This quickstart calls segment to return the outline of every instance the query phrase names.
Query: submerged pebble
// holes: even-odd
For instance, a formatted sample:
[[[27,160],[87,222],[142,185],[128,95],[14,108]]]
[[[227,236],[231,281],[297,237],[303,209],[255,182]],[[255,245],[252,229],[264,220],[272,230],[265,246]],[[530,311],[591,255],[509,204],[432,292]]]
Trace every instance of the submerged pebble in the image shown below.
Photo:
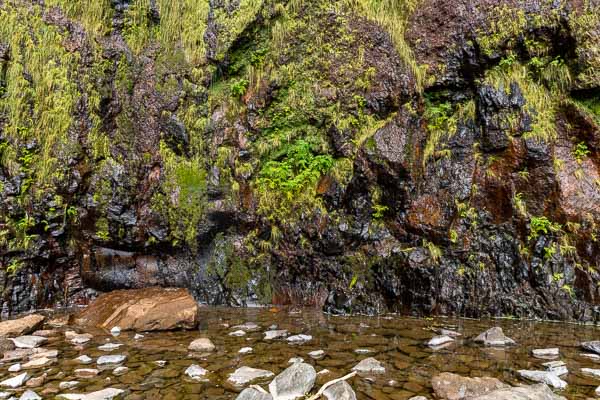
[[[198,385],[196,397],[203,400],[218,398],[257,400],[253,397],[274,400],[272,394],[257,390],[243,390],[254,384],[277,391],[277,398],[300,395],[309,386],[313,373],[303,374],[304,365],[313,364],[315,382],[307,392],[314,393],[322,384],[353,371],[361,374],[345,382],[334,385],[323,394],[322,399],[346,399],[362,398],[363,393],[358,382],[369,385],[379,400],[395,400],[395,393],[405,399],[422,395],[431,399],[429,374],[441,365],[466,377],[473,374],[503,377],[503,373],[489,357],[503,356],[507,350],[491,345],[485,348],[469,345],[468,340],[455,342],[456,335],[442,335],[431,338],[431,331],[449,333],[431,326],[431,321],[395,318],[374,320],[362,327],[358,317],[329,317],[326,331],[318,323],[313,325],[309,313],[298,314],[297,320],[291,324],[284,314],[258,314],[257,323],[238,324],[242,318],[232,318],[235,322],[221,324],[209,322],[230,315],[245,314],[243,310],[221,313],[209,310],[208,328],[200,332],[204,337],[198,338],[197,333],[184,331],[146,334],[143,341],[122,333],[123,343],[115,343],[111,333],[93,334],[67,329],[68,334],[51,336],[44,348],[6,350],[4,369],[6,380],[23,394],[23,389],[33,390],[43,398],[93,399],[89,395],[104,388],[126,389],[133,399],[157,394],[165,399],[188,385]],[[566,362],[574,357],[581,366],[575,372],[581,377],[600,378],[600,370],[594,367],[600,356],[595,353],[572,354],[566,353],[561,361],[537,362],[538,370],[521,372],[522,383],[543,382],[571,393],[560,377],[568,373]],[[532,352],[515,359],[530,363],[534,358],[557,357],[561,353],[551,339],[529,339],[526,330],[516,337],[524,348]],[[476,327],[463,322],[460,328],[467,338],[485,330],[480,322]],[[451,343],[452,350],[433,353],[426,346]],[[271,325],[281,328],[264,332],[264,341],[249,333]],[[253,346],[240,346],[240,338],[228,334],[244,331],[242,342],[251,337]],[[16,365],[28,367],[33,376],[16,379],[20,370]],[[72,345],[72,339],[82,337],[90,340],[77,348]],[[284,381],[285,375],[294,376],[295,380]],[[289,336],[288,330],[304,333]],[[488,334],[485,338],[492,340],[495,336]],[[219,344],[218,349],[208,335]],[[93,363],[94,369],[84,366]],[[574,391],[581,387],[574,383]],[[303,357],[311,360],[305,364]],[[573,399],[584,400],[576,395]]]

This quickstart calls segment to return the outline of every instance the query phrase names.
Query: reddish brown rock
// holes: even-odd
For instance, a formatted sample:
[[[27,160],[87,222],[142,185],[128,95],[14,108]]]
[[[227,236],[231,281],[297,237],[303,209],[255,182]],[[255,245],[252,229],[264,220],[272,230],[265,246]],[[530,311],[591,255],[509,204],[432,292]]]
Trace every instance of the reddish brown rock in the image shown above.
[[[483,377],[481,378],[469,378],[450,373],[442,373],[432,378],[432,386],[437,398],[449,400],[459,400],[472,398],[472,397],[484,395],[495,390],[508,388],[509,386],[494,378]]]
[[[0,337],[12,337],[25,335],[30,333],[37,329],[42,324],[45,319],[42,315],[33,314],[17,319],[0,322]]]
[[[108,329],[117,326],[123,330],[146,331],[159,331],[181,329],[194,329],[198,323],[198,305],[187,289],[163,288],[145,288],[147,289],[123,290],[115,291],[101,295],[86,308],[77,318],[77,322],[84,325],[92,325]]]

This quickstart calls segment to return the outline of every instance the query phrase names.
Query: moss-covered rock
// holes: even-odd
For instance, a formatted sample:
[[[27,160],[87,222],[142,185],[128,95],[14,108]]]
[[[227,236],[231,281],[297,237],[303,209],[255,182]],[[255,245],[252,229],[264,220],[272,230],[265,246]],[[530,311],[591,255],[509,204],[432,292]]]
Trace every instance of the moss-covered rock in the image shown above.
[[[84,302],[98,290],[157,285],[188,286],[199,300],[212,304],[293,303],[344,311],[511,315],[587,320],[597,320],[593,305],[598,299],[600,164],[600,85],[598,55],[598,6],[589,1],[557,2],[487,0],[476,3],[429,0],[399,2],[390,0],[90,1],[3,2],[0,9],[0,274],[4,310],[15,312],[46,305]]]

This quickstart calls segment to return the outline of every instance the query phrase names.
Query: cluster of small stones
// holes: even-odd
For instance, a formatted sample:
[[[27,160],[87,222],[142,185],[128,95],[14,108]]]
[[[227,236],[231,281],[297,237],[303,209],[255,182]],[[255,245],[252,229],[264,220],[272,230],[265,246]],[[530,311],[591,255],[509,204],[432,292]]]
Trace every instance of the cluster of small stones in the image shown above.
[[[15,320],[0,322],[0,349],[3,354],[0,365],[8,365],[7,371],[13,375],[0,382],[0,398],[4,399],[33,400],[41,399],[52,396],[58,399],[71,400],[108,400],[120,397],[126,391],[116,388],[109,388],[87,393],[72,393],[68,392],[79,387],[80,382],[75,380],[66,380],[60,382],[57,389],[47,389],[39,390],[49,378],[51,374],[64,375],[64,373],[49,368],[58,362],[59,351],[55,349],[47,349],[41,346],[48,344],[51,338],[56,338],[62,334],[60,328],[66,327],[69,318],[59,318],[45,322],[52,329],[37,330],[45,321],[45,317],[40,315],[32,315]],[[78,368],[74,370],[74,376],[79,379],[85,379],[99,375],[100,370],[109,367],[114,367],[113,374],[123,368],[122,364],[128,359],[125,355],[107,355],[99,357],[96,361],[97,368]],[[81,346],[91,341],[94,336],[86,333],[82,334],[69,330],[64,331],[65,340],[75,346]],[[76,358],[73,362],[82,365],[91,364],[95,361],[86,354]]]
[[[126,390],[110,387],[90,393],[74,393],[82,380],[95,377],[108,369],[115,377],[127,373],[127,355],[118,353],[123,344],[118,342],[120,327],[111,328],[112,340],[96,347],[105,354],[94,359],[84,354],[71,361],[79,365],[68,378],[60,382],[57,389],[45,389],[37,393],[36,389],[42,387],[52,372],[51,366],[56,364],[59,356],[59,350],[43,348],[51,338],[64,335],[65,340],[82,351],[85,345],[93,340],[93,335],[66,329],[67,323],[53,320],[45,324],[54,329],[36,330],[45,317],[34,319],[27,317],[22,322],[8,321],[13,325],[0,323],[0,350],[3,354],[0,365],[6,366],[11,377],[0,382],[0,398],[27,400],[41,399],[48,396],[68,400],[82,399],[86,400],[119,398],[125,394]],[[315,383],[318,375],[329,374],[328,370],[319,371],[299,357],[289,359],[289,367],[278,375],[268,370],[246,366],[239,367],[228,376],[227,383],[241,390],[236,400],[291,400],[304,398],[316,390]],[[546,390],[548,386],[557,389],[564,389],[568,384],[561,378],[569,373],[565,363],[557,359],[560,355],[560,348],[532,349],[531,356],[548,361],[543,364],[544,370],[521,370],[517,373],[526,380],[544,384],[531,390]],[[432,383],[438,399],[451,399],[446,393],[457,378],[471,381],[460,384],[475,387],[488,385],[487,390],[526,390],[522,388],[512,388],[492,378],[464,378],[442,374],[433,378]],[[357,374],[364,377],[386,373],[386,365],[369,355],[370,349],[356,349],[355,353],[366,357],[353,367],[347,379]],[[338,379],[321,388],[319,393],[328,400],[355,400],[357,395],[345,379]],[[292,335],[286,330],[273,326],[262,333],[265,343],[276,340],[288,342],[290,346],[310,343],[314,337],[303,333]],[[499,347],[516,345],[515,341],[505,335],[500,327],[494,327],[480,334],[473,341],[484,346]],[[434,350],[456,345],[462,335],[455,331],[442,329],[425,344]],[[209,356],[218,349],[210,338],[200,337],[189,343],[188,350],[191,356]],[[200,382],[209,380],[212,373],[200,365],[194,364],[182,371],[189,380]],[[259,332],[262,328],[254,323],[248,323],[231,327],[230,335],[241,338],[252,332]],[[600,341],[581,343],[586,352],[583,356],[594,359],[600,359]],[[327,355],[324,349],[316,349],[306,353],[306,357],[318,360]],[[600,369],[582,368],[581,373],[600,378]],[[252,353],[254,348],[245,346],[237,350],[241,354]],[[254,383],[270,381],[266,389]],[[157,367],[164,367],[167,361],[155,361]],[[144,335],[136,334],[134,340],[141,340]],[[423,395],[410,400],[424,400]],[[596,392],[600,396],[600,386]]]
[[[568,384],[561,377],[566,376],[569,372],[565,362],[556,359],[560,357],[560,348],[545,348],[543,349],[534,349],[530,352],[534,358],[549,360],[542,364],[545,370],[521,370],[517,371],[519,375],[526,380],[546,385],[555,389],[561,390],[566,388]],[[502,328],[498,327],[494,327],[484,332],[475,338],[474,342],[493,347],[500,347],[516,345],[515,341],[504,335]],[[452,346],[461,335],[460,333],[448,330],[441,330],[440,334],[430,339],[427,344],[431,349],[438,350]],[[595,360],[600,360],[600,341],[582,342],[581,347],[589,352],[583,353],[580,355]],[[600,369],[581,368],[582,373],[593,377],[600,378]],[[596,388],[596,395],[600,396],[600,386]],[[424,397],[421,396],[410,399],[415,400],[424,399]]]

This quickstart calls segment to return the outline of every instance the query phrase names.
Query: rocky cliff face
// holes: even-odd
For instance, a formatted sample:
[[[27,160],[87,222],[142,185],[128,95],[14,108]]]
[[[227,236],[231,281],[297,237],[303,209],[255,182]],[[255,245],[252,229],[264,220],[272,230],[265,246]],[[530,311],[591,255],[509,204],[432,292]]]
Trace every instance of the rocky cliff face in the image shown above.
[[[239,305],[258,302],[317,306],[331,312],[395,312],[470,316],[510,316],[593,321],[599,318],[600,132],[600,4],[595,0],[550,1],[386,0],[83,0],[0,1],[0,281],[4,315],[38,307],[85,303],[99,291],[160,285],[189,287],[200,302]]]

